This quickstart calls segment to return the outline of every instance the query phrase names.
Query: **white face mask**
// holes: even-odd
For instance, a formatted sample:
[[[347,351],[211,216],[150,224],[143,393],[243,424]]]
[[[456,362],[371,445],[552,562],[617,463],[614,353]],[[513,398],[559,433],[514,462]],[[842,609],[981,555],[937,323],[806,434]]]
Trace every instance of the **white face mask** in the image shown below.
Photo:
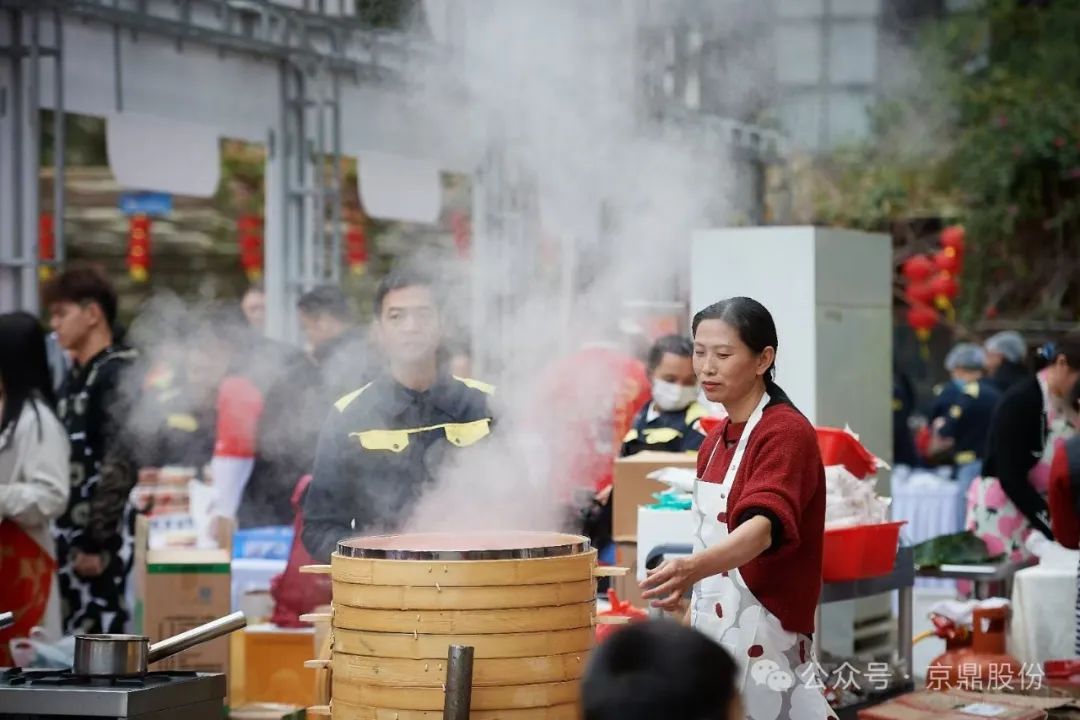
[[[652,386],[652,395],[654,403],[662,411],[672,411],[685,409],[698,397],[698,386],[686,386],[655,379]]]

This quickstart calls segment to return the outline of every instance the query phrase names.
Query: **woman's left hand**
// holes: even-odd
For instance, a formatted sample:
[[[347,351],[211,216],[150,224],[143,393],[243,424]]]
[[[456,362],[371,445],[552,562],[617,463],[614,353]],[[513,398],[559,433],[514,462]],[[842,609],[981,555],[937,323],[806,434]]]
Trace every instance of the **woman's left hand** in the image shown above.
[[[696,575],[694,558],[691,556],[674,558],[666,560],[653,570],[648,571],[647,577],[641,584],[643,599],[652,600],[651,606],[670,611],[678,610],[681,600],[699,578]]]

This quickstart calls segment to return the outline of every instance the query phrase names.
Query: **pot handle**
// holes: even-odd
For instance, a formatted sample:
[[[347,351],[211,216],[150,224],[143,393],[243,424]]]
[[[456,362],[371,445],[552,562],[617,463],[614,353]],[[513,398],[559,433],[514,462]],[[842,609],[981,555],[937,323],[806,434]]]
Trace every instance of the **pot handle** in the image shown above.
[[[229,615],[207,623],[151,645],[148,654],[147,663],[153,663],[159,661],[204,642],[209,641],[243,628],[247,625],[246,617],[243,612],[236,612]]]

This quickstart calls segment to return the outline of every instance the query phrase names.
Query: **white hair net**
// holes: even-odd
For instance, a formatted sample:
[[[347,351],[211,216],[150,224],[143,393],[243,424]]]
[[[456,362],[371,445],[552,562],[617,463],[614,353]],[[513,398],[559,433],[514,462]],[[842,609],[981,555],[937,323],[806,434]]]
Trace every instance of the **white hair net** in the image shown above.
[[[945,366],[947,370],[952,371],[960,369],[969,370],[981,370],[985,368],[986,362],[986,355],[984,351],[979,345],[972,343],[960,343],[953,347],[946,357]]]
[[[1027,346],[1025,341],[1019,333],[1014,331],[1003,331],[992,336],[985,341],[984,347],[986,351],[999,353],[1011,362],[1020,363],[1024,361],[1027,351]]]

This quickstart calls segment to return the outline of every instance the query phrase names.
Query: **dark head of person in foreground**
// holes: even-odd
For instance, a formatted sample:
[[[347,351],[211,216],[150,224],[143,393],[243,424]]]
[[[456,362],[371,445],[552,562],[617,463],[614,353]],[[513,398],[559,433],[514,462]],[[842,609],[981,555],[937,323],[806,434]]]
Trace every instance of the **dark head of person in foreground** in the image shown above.
[[[670,621],[654,621],[633,624],[614,633],[594,650],[588,663],[582,685],[584,720],[737,720],[742,717],[742,705],[735,684],[736,663],[724,649],[703,634]]]

